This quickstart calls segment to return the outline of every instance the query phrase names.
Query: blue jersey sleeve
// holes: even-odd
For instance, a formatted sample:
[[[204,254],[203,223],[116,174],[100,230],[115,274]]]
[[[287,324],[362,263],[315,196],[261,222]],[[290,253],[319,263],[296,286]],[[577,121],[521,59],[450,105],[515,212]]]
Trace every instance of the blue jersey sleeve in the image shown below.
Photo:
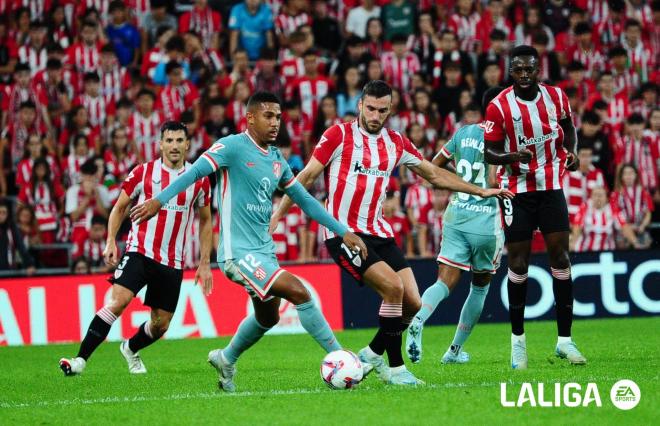
[[[310,217],[329,229],[336,234],[343,237],[348,230],[347,227],[336,220],[322,207],[321,203],[309,194],[309,192],[296,180],[294,178],[288,186],[284,187],[284,192]]]
[[[242,3],[240,3],[234,6],[233,6],[230,12],[230,16],[228,22],[228,28],[231,30],[240,30],[241,28],[240,23],[239,25],[241,12]]]
[[[287,161],[281,156],[282,171],[280,179],[278,183],[278,187],[283,190],[294,183],[295,177]]]

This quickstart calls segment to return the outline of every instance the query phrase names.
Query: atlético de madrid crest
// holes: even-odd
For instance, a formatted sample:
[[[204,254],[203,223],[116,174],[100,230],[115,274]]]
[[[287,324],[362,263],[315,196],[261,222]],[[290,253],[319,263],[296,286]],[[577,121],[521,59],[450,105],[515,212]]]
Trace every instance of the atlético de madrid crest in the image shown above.
[[[273,172],[276,178],[279,178],[281,174],[281,164],[279,161],[275,161],[274,163],[273,161]]]

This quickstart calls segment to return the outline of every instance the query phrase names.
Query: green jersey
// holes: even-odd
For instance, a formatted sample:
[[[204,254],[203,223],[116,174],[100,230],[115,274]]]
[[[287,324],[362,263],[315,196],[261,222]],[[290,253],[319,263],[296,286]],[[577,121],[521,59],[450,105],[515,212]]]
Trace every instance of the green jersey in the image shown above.
[[[451,197],[450,202],[443,217],[443,226],[450,226],[463,232],[484,235],[493,235],[502,231],[500,212],[497,198],[485,198],[456,191]],[[484,188],[488,188],[487,179],[489,166],[484,160],[484,129],[478,124],[461,127],[443,147],[440,152],[447,158],[454,161],[457,175],[465,181]]]

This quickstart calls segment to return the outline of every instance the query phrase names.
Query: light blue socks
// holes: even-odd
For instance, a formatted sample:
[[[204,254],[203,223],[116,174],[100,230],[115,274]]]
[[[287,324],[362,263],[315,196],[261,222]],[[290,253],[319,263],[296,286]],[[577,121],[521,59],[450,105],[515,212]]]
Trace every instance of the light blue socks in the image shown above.
[[[449,295],[449,288],[439,279],[432,285],[426,289],[422,296],[422,307],[416,315],[416,318],[423,323],[428,319],[437,307],[439,303]]]
[[[489,284],[483,287],[476,286],[472,284],[469,294],[464,303],[455,335],[452,343],[452,347],[457,346],[461,348],[469,336],[472,330],[479,320],[489,288]]]
[[[227,361],[233,364],[237,361],[240,355],[258,341],[269,329],[269,328],[262,326],[256,319],[255,315],[253,314],[244,319],[239,326],[235,334],[232,338],[228,346],[222,351]]]
[[[328,323],[322,313],[312,300],[295,306],[302,326],[321,346],[326,352],[331,352],[342,348],[338,342]]]

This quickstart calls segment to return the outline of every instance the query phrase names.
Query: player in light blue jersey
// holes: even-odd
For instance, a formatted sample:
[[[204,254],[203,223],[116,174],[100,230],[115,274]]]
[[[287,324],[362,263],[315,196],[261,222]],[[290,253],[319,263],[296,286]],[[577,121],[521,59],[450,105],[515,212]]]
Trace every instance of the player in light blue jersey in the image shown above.
[[[462,348],[480,317],[491,279],[499,266],[504,240],[499,207],[497,200],[493,198],[484,198],[460,192],[455,192],[443,217],[441,249],[437,259],[439,265],[438,280],[426,290],[422,297],[422,307],[409,326],[406,341],[406,351],[409,358],[414,364],[422,359],[422,335],[423,325],[439,304],[459,282],[462,271],[472,271],[473,276],[469,295],[464,303],[455,335],[451,345],[442,358],[441,363],[464,363],[469,361],[469,355]],[[483,123],[461,127],[443,147],[433,160],[435,165],[443,167],[453,160],[457,174],[466,181],[485,188],[488,187],[489,167],[484,160],[484,132]],[[490,88],[484,95],[483,104],[484,111],[490,101],[501,92],[502,88]]]
[[[235,364],[241,354],[259,340],[267,331],[279,322],[279,301],[283,298],[295,305],[302,325],[327,352],[342,349],[323,315],[300,280],[280,267],[275,256],[275,246],[268,231],[272,210],[272,195],[279,187],[300,206],[306,214],[342,237],[348,248],[366,258],[367,249],[362,240],[329,215],[317,200],[312,197],[296,179],[278,148],[272,146],[279,132],[281,113],[280,102],[274,94],[259,91],[248,100],[247,113],[248,128],[246,132],[218,139],[185,173],[153,199],[131,209],[131,219],[140,222],[153,216],[174,197],[196,181],[211,173],[217,175],[219,213],[221,220],[218,261],[225,275],[231,280],[243,286],[251,296],[255,313],[245,318],[227,347],[209,352],[209,361],[219,372],[219,387],[228,392],[234,392]]]

